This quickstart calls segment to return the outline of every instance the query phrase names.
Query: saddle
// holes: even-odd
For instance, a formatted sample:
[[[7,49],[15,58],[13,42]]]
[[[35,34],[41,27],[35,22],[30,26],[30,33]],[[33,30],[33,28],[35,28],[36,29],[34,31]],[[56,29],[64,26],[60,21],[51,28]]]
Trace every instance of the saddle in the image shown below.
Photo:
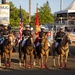
[[[60,43],[55,49],[55,52],[56,50],[57,54],[61,54],[62,52],[60,48],[61,48],[61,47]]]

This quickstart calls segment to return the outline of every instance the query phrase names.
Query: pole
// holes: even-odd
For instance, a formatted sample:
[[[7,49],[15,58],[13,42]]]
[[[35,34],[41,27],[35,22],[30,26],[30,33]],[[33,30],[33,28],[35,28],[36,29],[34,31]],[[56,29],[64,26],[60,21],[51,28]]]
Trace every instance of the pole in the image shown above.
[[[29,24],[31,21],[31,0],[29,0]]]
[[[63,8],[63,0],[60,0],[60,12]]]

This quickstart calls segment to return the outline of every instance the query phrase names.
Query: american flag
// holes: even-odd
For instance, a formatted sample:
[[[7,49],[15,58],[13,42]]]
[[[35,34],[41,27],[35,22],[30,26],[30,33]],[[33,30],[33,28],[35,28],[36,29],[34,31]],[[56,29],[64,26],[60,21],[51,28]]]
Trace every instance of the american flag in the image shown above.
[[[18,44],[18,43],[22,38],[23,24],[22,17],[21,4],[20,6],[20,24],[19,35],[15,41],[16,44]]]

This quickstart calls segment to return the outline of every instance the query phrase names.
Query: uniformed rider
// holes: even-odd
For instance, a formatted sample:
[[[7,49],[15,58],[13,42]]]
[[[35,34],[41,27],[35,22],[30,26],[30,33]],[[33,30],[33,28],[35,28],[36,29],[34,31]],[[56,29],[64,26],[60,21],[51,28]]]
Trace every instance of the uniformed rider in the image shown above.
[[[36,46],[40,46],[39,45],[41,42],[41,40],[43,36],[45,33],[45,26],[44,28],[42,25],[41,30],[39,33],[39,40],[36,45]]]
[[[55,39],[56,43],[55,47],[59,47],[58,46],[61,42],[63,38],[63,37],[65,34],[65,32],[63,32],[63,29],[62,26],[56,34]]]
[[[24,46],[25,42],[31,34],[30,26],[28,25],[26,25],[26,29],[24,31],[23,29],[22,36],[23,38],[24,36],[24,40],[22,42],[22,48]]]

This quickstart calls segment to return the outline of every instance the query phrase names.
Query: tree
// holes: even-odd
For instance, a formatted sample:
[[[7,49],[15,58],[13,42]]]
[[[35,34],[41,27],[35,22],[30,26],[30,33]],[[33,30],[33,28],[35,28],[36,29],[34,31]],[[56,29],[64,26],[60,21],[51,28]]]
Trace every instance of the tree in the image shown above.
[[[41,25],[48,24],[52,24],[54,21],[54,17],[52,13],[51,14],[51,9],[49,5],[49,4],[48,0],[47,2],[43,4],[43,7],[42,5],[39,9],[38,7],[39,13],[39,20]],[[34,20],[35,14],[32,19]]]
[[[10,6],[10,25],[13,26],[19,27],[20,19],[20,9],[16,8],[12,2],[9,2]],[[26,24],[28,24],[28,19],[27,16],[28,18],[28,14],[23,8],[22,10],[23,22],[24,26]]]
[[[49,4],[48,0],[47,2],[43,4],[43,6],[39,8],[39,14],[40,24],[50,24],[54,22],[53,16],[51,12],[51,9],[49,5]]]

